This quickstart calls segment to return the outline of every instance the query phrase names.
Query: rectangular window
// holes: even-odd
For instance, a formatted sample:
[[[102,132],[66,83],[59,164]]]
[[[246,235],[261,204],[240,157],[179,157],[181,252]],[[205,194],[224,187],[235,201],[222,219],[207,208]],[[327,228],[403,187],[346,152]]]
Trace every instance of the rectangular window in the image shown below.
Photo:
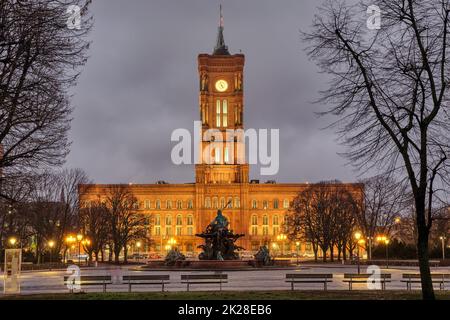
[[[215,148],[215,162],[216,164],[220,164],[221,162],[221,155],[220,150],[219,148]]]
[[[216,105],[216,127],[221,127],[221,105],[220,100],[217,100]]]
[[[182,227],[176,227],[176,236],[181,236],[182,234]]]
[[[225,161],[224,159],[225,164],[229,164],[230,162],[229,152],[229,148],[227,147],[226,146],[224,155]]]
[[[161,227],[160,226],[156,226],[155,229],[155,234],[156,236],[160,236],[161,234]]]
[[[227,100],[223,100],[223,127],[227,127],[228,125],[228,105]]]
[[[187,227],[187,235],[189,236],[193,236],[193,227]]]
[[[252,226],[252,230],[251,228],[252,232],[251,230],[252,235],[257,236],[258,231],[258,227],[256,226]]]
[[[172,236],[172,227],[168,226],[166,228],[166,235],[168,236]]]
[[[267,226],[263,226],[263,235],[266,236],[270,233],[267,231],[269,231],[269,227]]]

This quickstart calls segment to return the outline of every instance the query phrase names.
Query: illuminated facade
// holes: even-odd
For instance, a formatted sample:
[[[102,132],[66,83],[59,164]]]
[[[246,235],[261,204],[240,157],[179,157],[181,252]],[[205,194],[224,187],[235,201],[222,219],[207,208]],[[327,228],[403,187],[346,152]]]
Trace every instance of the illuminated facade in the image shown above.
[[[249,251],[257,251],[260,246],[266,244],[274,245],[281,252],[295,250],[297,245],[277,240],[277,235],[282,233],[283,222],[291,201],[303,189],[308,187],[308,183],[292,184],[279,184],[272,182],[261,184],[255,181],[249,181],[249,165],[238,159],[243,156],[238,143],[231,147],[225,145],[219,148],[213,145],[218,141],[209,137],[201,142],[202,157],[208,152],[212,161],[203,160],[202,164],[196,165],[196,182],[189,184],[158,184],[130,185],[131,190],[138,201],[138,211],[150,215],[152,221],[149,226],[153,245],[145,250],[163,252],[170,238],[177,239],[177,247],[184,252],[198,252],[197,247],[203,240],[195,237],[195,233],[201,233],[214,218],[218,209],[222,209],[235,233],[241,233],[247,235],[237,243]],[[199,88],[199,108],[203,134],[210,128],[222,133],[229,129],[244,129],[244,72],[245,56],[241,54],[231,55],[224,41],[222,18],[216,46],[212,55],[203,53],[198,56]],[[109,185],[81,185],[80,190],[80,203],[86,203],[103,197],[108,193]],[[302,243],[299,248],[301,253],[313,253],[308,244]],[[357,190],[362,186],[353,184],[346,184],[341,187]]]

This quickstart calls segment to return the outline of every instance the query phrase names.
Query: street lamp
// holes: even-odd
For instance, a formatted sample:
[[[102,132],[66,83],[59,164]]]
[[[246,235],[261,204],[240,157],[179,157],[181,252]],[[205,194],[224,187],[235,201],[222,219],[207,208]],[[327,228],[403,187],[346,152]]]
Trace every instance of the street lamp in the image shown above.
[[[440,237],[442,248],[442,259],[445,260],[445,240],[448,239],[444,236],[442,236]]]
[[[297,265],[299,265],[299,255],[300,243],[298,240],[296,243],[296,249],[297,261]]]
[[[51,239],[48,243],[48,245],[50,249],[50,269],[51,267],[52,261],[53,249],[55,245],[55,242],[52,240]]]
[[[359,242],[361,238],[362,235],[360,231],[359,233],[358,231],[354,233],[354,238],[356,239],[357,245],[357,266],[358,274],[360,274],[360,255]]]
[[[386,248],[386,268],[389,268],[389,257],[388,246],[390,242],[390,241],[387,236],[381,235],[382,236],[377,236],[377,241],[380,242],[384,243]]]
[[[14,247],[17,242],[17,239],[14,237],[10,237],[8,241],[12,248],[13,247]]]
[[[137,258],[139,264],[140,255],[140,251],[141,245],[142,245],[140,241],[138,241],[137,243],[136,241],[136,246],[138,250],[138,256]]]
[[[280,243],[281,241],[281,246],[282,248],[281,253],[283,257],[284,255],[284,242],[287,238],[288,237],[284,234],[281,234],[277,236],[277,239]]]
[[[77,237],[78,243],[78,262],[80,266],[81,264],[81,242],[83,238],[83,235],[81,234],[77,234],[76,239]]]

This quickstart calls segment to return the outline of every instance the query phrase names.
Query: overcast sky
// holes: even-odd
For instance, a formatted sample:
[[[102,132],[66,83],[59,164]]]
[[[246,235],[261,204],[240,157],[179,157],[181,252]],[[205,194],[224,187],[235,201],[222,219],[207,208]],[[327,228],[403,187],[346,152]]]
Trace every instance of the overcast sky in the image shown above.
[[[74,102],[75,112],[70,136],[74,144],[66,166],[83,168],[96,183],[153,183],[158,180],[181,183],[194,181],[194,168],[190,166],[174,166],[170,157],[173,144],[170,140],[172,130],[179,128],[193,129],[193,122],[198,119],[198,90],[197,57],[199,53],[211,53],[215,44],[218,24],[218,0],[95,0],[92,7],[95,23],[91,36],[92,44],[89,60],[75,90]],[[225,40],[232,53],[242,52],[246,55],[245,102],[245,119],[247,128],[280,128],[280,170],[277,176],[260,178],[282,182],[310,182],[333,179],[352,182],[358,176],[338,153],[344,150],[336,141],[336,136],[332,130],[321,130],[333,119],[316,117],[315,113],[322,107],[312,102],[318,98],[318,91],[326,87],[327,79],[307,57],[304,51],[305,44],[300,40],[299,29],[307,30],[320,2],[316,0],[222,0],[225,20]],[[259,178],[259,168],[251,167],[251,178]]]

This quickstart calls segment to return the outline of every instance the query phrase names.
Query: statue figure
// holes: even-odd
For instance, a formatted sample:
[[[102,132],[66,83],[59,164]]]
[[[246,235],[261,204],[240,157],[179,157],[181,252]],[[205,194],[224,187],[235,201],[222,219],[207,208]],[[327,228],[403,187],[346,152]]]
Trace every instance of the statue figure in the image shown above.
[[[239,258],[237,251],[244,249],[234,244],[238,239],[244,236],[243,234],[236,234],[231,230],[228,229],[229,223],[227,218],[223,215],[221,210],[218,210],[216,218],[208,225],[205,232],[200,234],[195,235],[204,239],[205,243],[199,246],[203,251],[199,256],[199,260],[238,260]]]
[[[256,261],[260,264],[264,266],[268,266],[273,264],[273,260],[270,255],[269,249],[265,246],[261,246],[259,249],[259,251],[254,256]]]
[[[203,74],[202,72],[201,79],[200,88],[202,92],[208,91],[208,75],[205,71]]]
[[[171,250],[170,250],[165,259],[164,264],[167,266],[174,266],[177,262],[178,261],[182,261],[186,260],[185,256],[176,248]]]

